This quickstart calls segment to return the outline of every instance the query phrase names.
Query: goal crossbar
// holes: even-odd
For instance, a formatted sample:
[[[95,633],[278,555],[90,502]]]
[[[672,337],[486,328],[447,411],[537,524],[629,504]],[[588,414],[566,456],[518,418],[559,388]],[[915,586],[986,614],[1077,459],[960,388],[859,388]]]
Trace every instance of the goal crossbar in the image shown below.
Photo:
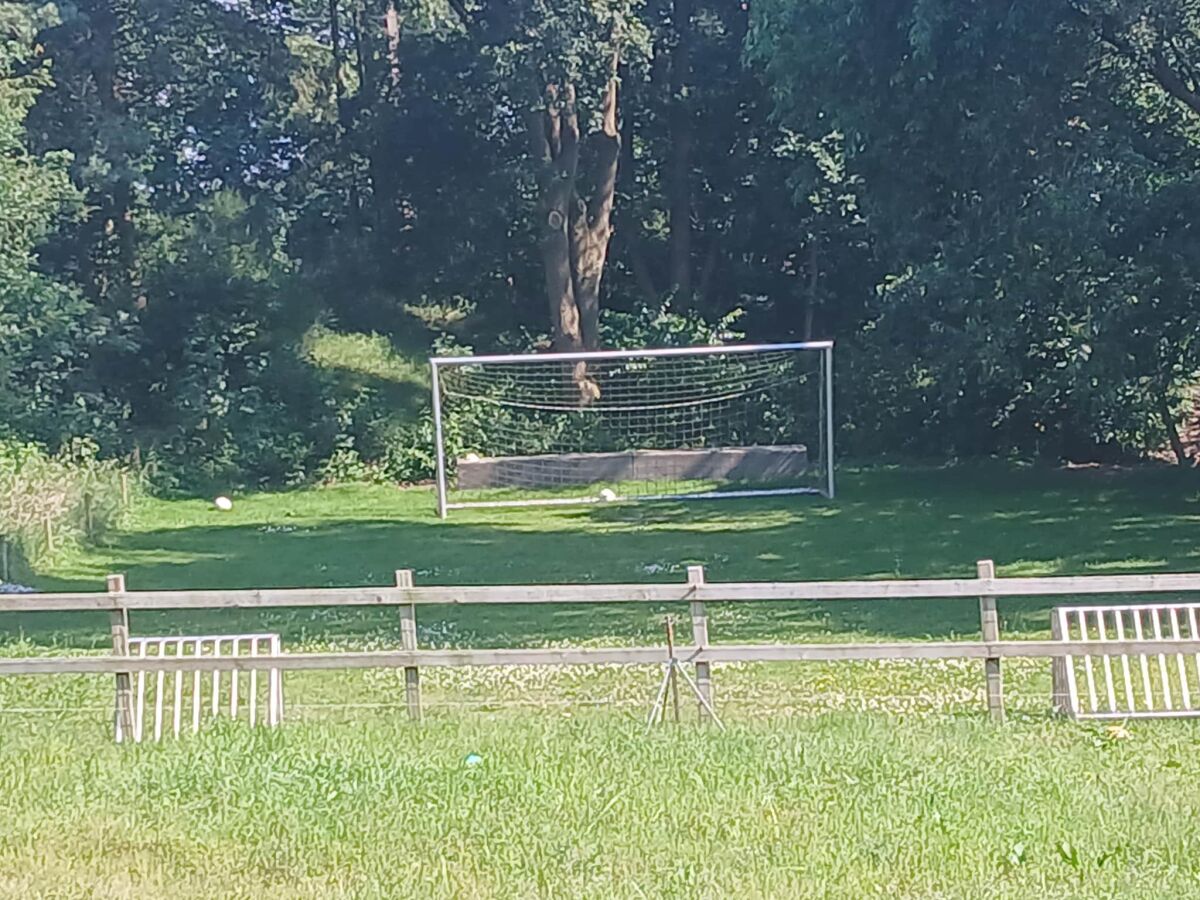
[[[833,340],[769,344],[707,345],[695,347],[671,348],[657,348],[626,350],[562,352],[531,354],[504,354],[430,357],[430,362],[434,367],[452,365],[500,363],[537,362],[569,362],[594,360],[598,361],[631,358],[644,358],[739,354],[773,351],[810,350],[831,350],[834,345]]]

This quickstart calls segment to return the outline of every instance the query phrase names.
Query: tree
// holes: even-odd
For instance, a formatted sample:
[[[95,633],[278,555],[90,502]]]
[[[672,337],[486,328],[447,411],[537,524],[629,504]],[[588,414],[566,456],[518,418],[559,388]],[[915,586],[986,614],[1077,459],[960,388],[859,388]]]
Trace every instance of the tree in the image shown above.
[[[536,178],[539,239],[553,347],[560,349],[596,349],[599,339],[600,288],[608,255],[621,146],[618,103],[621,67],[646,49],[646,35],[633,13],[632,2],[590,6],[561,0],[525,0],[515,3],[490,2],[474,12],[457,2],[451,4],[468,36],[494,61],[500,78],[495,86],[509,110],[524,110]],[[580,105],[583,97],[597,98],[591,116],[581,113]],[[590,118],[596,127],[585,127]]]
[[[0,432],[56,442],[76,428],[105,433],[112,425],[102,398],[86,381],[90,355],[106,324],[77,292],[40,270],[39,248],[54,235],[57,227],[80,215],[80,196],[73,190],[67,172],[71,157],[63,152],[35,153],[28,145],[25,121],[30,108],[50,85],[50,63],[32,48],[37,20],[24,7],[0,3],[0,323]]]
[[[1163,106],[1166,95],[1180,101],[1158,59],[1180,71],[1184,60],[1157,37],[1140,56],[1120,49],[1121,35],[1069,5],[982,6],[965,2],[872,4],[851,0],[819,4],[795,0],[765,0],[755,6],[753,57],[765,68],[781,119],[807,135],[835,128],[845,134],[848,167],[862,182],[859,197],[872,252],[885,272],[859,353],[874,354],[858,388],[875,401],[864,406],[873,433],[890,433],[916,449],[928,437],[967,454],[1010,448],[1073,456],[1100,452],[1104,446],[1151,446],[1174,426],[1163,412],[1197,373],[1191,277],[1161,279],[1162,257],[1148,270],[1145,210],[1169,208],[1166,198],[1190,184],[1197,160],[1194,125],[1181,120],[1187,102]],[[1129,312],[1149,290],[1155,295],[1157,328],[1145,321],[1131,333]],[[1158,247],[1179,246],[1180,230],[1167,220],[1158,224],[1174,237]],[[1145,4],[1162,13],[1173,3]]]

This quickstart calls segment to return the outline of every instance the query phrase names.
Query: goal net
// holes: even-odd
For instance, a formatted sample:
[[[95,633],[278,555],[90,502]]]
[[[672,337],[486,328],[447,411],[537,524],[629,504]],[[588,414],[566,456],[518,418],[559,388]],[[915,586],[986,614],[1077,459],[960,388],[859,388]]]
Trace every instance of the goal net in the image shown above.
[[[455,508],[588,503],[635,500],[715,498],[814,493],[833,496],[832,411],[832,341],[647,350],[431,358],[439,514]]]

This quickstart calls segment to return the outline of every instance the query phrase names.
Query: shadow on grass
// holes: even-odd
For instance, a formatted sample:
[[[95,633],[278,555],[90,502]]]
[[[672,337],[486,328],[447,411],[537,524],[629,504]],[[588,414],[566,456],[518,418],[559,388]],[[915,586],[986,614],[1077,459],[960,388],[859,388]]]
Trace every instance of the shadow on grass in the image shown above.
[[[367,515],[339,520],[335,495],[329,507],[315,511],[310,493],[302,516],[289,509],[289,495],[280,494],[266,523],[159,528],[119,535],[102,563],[127,575],[131,589],[218,587],[317,587],[392,583],[394,568],[413,568],[417,584],[466,584],[684,581],[686,565],[703,564],[710,581],[970,576],[977,558],[993,558],[1005,575],[1197,569],[1200,555],[1200,506],[1194,473],[1163,469],[1112,471],[1019,469],[997,465],[925,470],[881,469],[849,473],[837,501],[787,498],[464,513],[444,523],[431,516],[421,496],[397,501],[395,518],[383,516],[376,501]],[[710,632],[714,641],[897,639],[975,635],[979,624],[975,601],[915,601],[726,604],[713,607]],[[659,638],[664,610],[643,605],[564,605],[422,608],[418,615],[423,645],[513,646],[558,641],[645,641]],[[393,609],[323,609],[135,613],[132,628],[140,634],[279,630],[291,646],[310,641],[396,645],[399,621]],[[0,640],[19,634],[39,643],[102,647],[107,626],[103,615],[12,615],[0,616]],[[1051,600],[1005,601],[1000,609],[1008,633],[1045,632]],[[46,578],[39,585],[47,590],[100,588],[98,583]],[[686,618],[686,607],[669,610]]]

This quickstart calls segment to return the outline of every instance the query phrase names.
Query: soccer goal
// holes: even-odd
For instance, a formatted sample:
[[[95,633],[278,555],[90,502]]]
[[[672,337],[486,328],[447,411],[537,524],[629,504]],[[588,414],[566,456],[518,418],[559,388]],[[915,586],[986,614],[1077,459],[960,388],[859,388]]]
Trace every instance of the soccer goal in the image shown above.
[[[439,516],[459,508],[578,504],[640,500],[679,500],[802,494],[834,495],[832,406],[833,342],[807,342],[646,350],[447,357],[431,358]]]

